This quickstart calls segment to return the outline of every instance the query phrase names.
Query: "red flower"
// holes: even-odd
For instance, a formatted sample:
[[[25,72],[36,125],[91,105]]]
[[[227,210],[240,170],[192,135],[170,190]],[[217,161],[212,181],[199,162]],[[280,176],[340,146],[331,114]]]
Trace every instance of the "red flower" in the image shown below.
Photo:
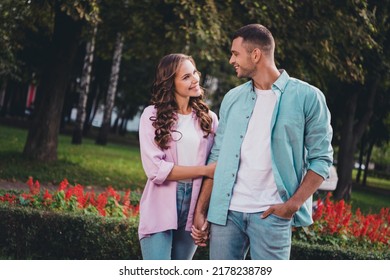
[[[68,180],[66,179],[64,179],[59,185],[59,186],[58,190],[60,191],[64,190],[65,191],[69,184]]]
[[[30,191],[31,194],[35,195],[40,193],[40,185],[38,180],[37,179],[35,183],[34,184],[32,176],[31,178],[30,176],[28,180],[26,183],[29,187]]]
[[[43,198],[45,200],[52,200],[52,196],[46,188]]]

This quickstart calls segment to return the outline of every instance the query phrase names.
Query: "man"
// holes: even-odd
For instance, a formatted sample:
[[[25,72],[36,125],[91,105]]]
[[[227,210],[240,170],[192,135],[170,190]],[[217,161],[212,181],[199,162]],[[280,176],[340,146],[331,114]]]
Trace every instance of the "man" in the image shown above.
[[[330,114],[323,95],[320,90],[302,81],[289,77],[286,71],[277,69],[274,60],[275,43],[272,35],[267,28],[259,24],[253,24],[242,27],[233,35],[230,63],[235,69],[238,77],[252,79],[229,91],[223,99],[220,110],[220,121],[213,147],[208,162],[217,162],[214,180],[205,178],[197,205],[192,233],[195,243],[205,247],[210,221],[210,259],[245,259],[249,247],[251,259],[289,259],[291,246],[291,226],[306,226],[311,224],[312,195],[327,176],[333,159],[333,151],[331,146],[332,130],[330,123]]]

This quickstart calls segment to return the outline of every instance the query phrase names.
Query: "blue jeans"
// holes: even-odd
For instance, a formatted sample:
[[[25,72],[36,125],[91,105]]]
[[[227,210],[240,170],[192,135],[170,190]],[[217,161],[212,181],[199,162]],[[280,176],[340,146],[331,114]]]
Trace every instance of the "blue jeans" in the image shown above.
[[[253,213],[243,213],[229,210],[227,224],[223,226],[215,224],[211,224],[210,237],[210,259],[215,260],[244,260],[250,247],[250,255],[252,260],[264,260],[289,259],[291,246],[291,220],[278,217],[279,216],[271,215],[264,219],[260,217],[263,212]]]
[[[142,255],[144,260],[191,260],[195,252],[197,247],[194,243],[189,231],[185,231],[186,224],[191,200],[192,188],[192,183],[183,183],[179,182],[177,186],[177,204],[178,226],[178,230],[169,230],[153,234],[140,240]],[[155,213],[160,215],[164,215],[164,213]]]

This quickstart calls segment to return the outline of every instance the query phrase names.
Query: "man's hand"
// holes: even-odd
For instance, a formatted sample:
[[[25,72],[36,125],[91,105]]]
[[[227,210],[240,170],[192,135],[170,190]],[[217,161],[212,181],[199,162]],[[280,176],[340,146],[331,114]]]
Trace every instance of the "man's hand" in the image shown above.
[[[284,203],[280,204],[273,205],[262,214],[260,218],[267,218],[270,214],[274,214],[282,218],[291,219],[293,216],[299,209],[303,204],[318,188],[324,180],[320,175],[309,169],[302,181],[301,185],[299,186],[297,190],[291,198]]]
[[[207,241],[209,238],[209,224],[205,216],[200,213],[195,213],[194,218],[194,223],[191,229],[191,235],[196,245],[203,247],[207,245]]]
[[[293,206],[288,202],[287,202],[280,204],[276,204],[267,209],[261,216],[263,219],[268,217],[269,215],[273,214],[279,217],[287,219],[291,219],[295,213],[297,210],[298,212],[299,207]]]

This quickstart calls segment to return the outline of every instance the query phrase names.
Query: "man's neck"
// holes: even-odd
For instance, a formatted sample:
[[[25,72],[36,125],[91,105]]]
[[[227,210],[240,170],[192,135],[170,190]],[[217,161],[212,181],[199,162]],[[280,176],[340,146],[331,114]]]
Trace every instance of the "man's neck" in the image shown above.
[[[276,67],[277,66],[273,67],[272,67],[264,69],[264,71],[260,71],[258,74],[253,77],[252,78],[255,87],[262,90],[268,90],[272,88],[272,84],[277,80],[280,75],[280,73]]]

